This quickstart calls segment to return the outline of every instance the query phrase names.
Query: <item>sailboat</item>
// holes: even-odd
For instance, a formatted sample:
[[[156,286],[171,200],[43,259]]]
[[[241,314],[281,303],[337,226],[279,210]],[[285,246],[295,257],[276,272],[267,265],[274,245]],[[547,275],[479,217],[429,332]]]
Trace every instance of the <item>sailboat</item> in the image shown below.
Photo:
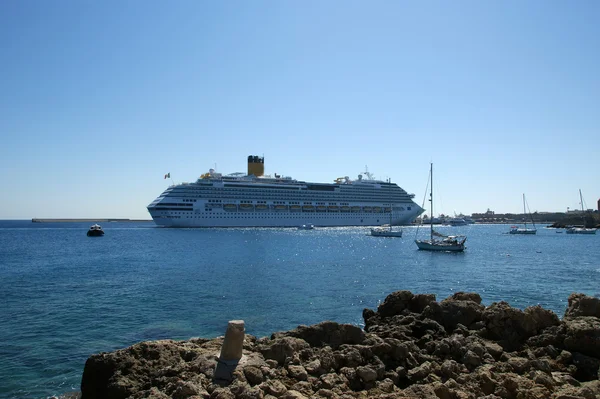
[[[414,240],[420,250],[451,252],[463,252],[465,248],[465,244],[467,237],[462,235],[452,236],[443,235],[433,229],[433,165],[431,162],[430,167],[430,197],[429,199],[430,203],[431,217],[429,218],[430,222],[430,238],[427,240]]]
[[[526,219],[524,219],[524,227],[520,228],[516,226],[511,226],[511,231],[510,229],[509,234],[510,234],[533,235],[537,233],[533,219],[532,217],[531,219],[533,226],[533,228],[528,228]],[[526,206],[525,194],[523,194],[523,203],[524,215],[528,214],[527,213]]]
[[[402,237],[403,230],[393,230],[392,215],[393,217],[393,203],[390,203],[390,220],[389,225],[384,225],[380,227],[370,228],[370,236],[385,237]],[[389,180],[388,183],[392,183]]]
[[[581,189],[579,190],[582,215],[583,223],[583,227],[569,227],[566,229],[566,233],[569,234],[596,234],[596,229],[594,228],[586,228],[585,225],[585,214],[584,205],[582,197]]]

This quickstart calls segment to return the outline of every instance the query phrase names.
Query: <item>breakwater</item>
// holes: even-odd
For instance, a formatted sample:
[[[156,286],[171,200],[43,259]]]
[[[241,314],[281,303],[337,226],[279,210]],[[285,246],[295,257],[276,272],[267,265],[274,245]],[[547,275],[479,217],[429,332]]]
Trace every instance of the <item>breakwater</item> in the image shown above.
[[[269,338],[244,337],[243,355],[227,378],[215,372],[221,365],[219,355],[224,338],[179,341],[167,340],[143,342],[121,350],[91,356],[86,362],[81,385],[82,399],[107,398],[119,399],[145,397],[167,398],[270,398],[291,399],[314,398],[438,398],[443,399],[600,398],[600,299],[580,294],[569,295],[567,309],[562,320],[553,312],[536,305],[521,311],[502,301],[483,306],[479,294],[458,292],[438,303],[434,294],[414,294],[409,291],[397,291],[386,297],[376,310],[363,309],[364,329],[354,325],[325,322],[272,334]]]

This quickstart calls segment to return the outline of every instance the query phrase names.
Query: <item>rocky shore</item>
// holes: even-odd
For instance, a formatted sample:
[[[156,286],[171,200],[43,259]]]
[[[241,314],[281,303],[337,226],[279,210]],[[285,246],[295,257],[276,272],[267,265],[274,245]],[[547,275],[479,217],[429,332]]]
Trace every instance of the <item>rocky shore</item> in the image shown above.
[[[485,307],[477,293],[458,293],[437,303],[435,295],[398,291],[389,295],[377,310],[365,309],[363,313],[365,327],[327,322],[276,333],[266,339],[246,335],[243,341],[243,356],[226,379],[215,369],[222,365],[219,359],[223,338],[180,341],[165,340],[140,343],[118,351],[93,355],[86,362],[81,385],[81,398],[86,399],[105,398],[246,399],[362,398],[517,399],[600,399],[600,299],[573,293],[562,321],[554,313],[537,305],[521,311],[501,301]]]

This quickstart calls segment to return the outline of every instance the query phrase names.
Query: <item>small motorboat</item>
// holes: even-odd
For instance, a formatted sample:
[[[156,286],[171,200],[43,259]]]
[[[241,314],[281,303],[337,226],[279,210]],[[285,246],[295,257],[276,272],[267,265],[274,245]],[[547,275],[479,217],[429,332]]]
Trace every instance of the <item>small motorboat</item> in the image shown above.
[[[393,230],[391,225],[390,225],[386,227],[385,226],[372,228],[370,230],[370,234],[371,236],[382,237],[402,237],[402,230]]]
[[[87,232],[87,236],[91,237],[95,237],[102,236],[104,235],[104,231],[103,231],[101,226],[97,224],[93,224]]]
[[[314,225],[313,224],[309,224],[307,225],[305,224],[298,227],[299,230],[312,230],[314,229]]]

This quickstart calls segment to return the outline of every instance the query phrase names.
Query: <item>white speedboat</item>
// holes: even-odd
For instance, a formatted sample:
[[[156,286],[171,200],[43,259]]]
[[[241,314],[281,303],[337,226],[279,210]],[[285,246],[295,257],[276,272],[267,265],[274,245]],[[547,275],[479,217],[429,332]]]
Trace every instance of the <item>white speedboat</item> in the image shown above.
[[[307,224],[303,225],[302,225],[298,227],[298,230],[313,230],[315,228],[314,225],[310,224],[306,225]]]
[[[87,236],[95,237],[104,235],[104,231],[103,231],[101,226],[97,224],[93,224],[87,232]]]
[[[393,230],[392,226],[391,225],[388,227],[384,226],[372,228],[370,230],[370,236],[385,237],[402,237],[403,230],[402,232],[401,228],[400,230]]]
[[[448,220],[448,224],[452,226],[463,226],[468,225],[468,222],[464,219],[459,217],[455,217]]]
[[[569,227],[565,230],[567,234],[596,234],[597,229],[592,228],[578,227]]]

